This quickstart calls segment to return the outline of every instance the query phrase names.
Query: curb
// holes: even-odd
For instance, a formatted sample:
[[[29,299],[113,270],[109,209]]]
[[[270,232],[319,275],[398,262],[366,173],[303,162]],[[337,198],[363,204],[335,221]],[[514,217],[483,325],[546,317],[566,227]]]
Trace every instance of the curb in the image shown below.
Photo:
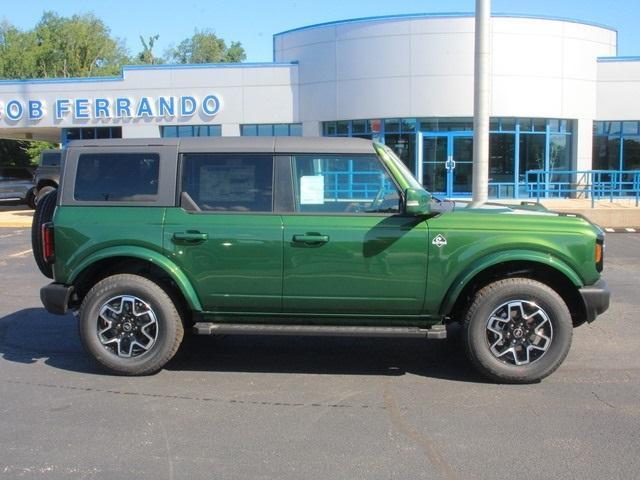
[[[614,228],[608,227],[604,227],[603,230],[607,233],[640,233],[640,227],[618,227]]]

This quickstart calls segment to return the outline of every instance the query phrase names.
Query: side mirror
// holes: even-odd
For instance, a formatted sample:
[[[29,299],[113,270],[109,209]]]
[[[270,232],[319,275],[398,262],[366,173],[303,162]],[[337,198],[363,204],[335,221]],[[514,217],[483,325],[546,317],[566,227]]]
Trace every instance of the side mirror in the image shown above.
[[[405,191],[405,214],[414,216],[425,215],[430,212],[431,195],[423,189],[407,188]]]

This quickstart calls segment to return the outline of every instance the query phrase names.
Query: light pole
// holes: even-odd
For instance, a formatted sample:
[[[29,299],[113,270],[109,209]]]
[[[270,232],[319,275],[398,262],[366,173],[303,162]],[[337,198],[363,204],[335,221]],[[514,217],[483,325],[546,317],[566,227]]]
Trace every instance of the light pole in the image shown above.
[[[473,163],[472,206],[477,206],[486,202],[488,197],[489,147],[489,116],[491,88],[490,83],[490,34],[491,4],[490,0],[476,0],[475,19],[475,44],[474,67],[474,122]]]

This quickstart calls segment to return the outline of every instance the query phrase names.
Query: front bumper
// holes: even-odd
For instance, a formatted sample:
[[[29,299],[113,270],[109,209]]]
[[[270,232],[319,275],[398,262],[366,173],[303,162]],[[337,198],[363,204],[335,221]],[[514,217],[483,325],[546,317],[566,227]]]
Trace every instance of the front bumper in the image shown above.
[[[69,310],[69,303],[75,287],[57,283],[51,283],[41,288],[40,293],[41,300],[46,310],[50,313],[59,315],[63,315]]]
[[[610,302],[610,292],[607,283],[602,279],[592,285],[578,289],[585,307],[586,321],[590,322],[594,321],[597,316],[603,313],[608,309]]]

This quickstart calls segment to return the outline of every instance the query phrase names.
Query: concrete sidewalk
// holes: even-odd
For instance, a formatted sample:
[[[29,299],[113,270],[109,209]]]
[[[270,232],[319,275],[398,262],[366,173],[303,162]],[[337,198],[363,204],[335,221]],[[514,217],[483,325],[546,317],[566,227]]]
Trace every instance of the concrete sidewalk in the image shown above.
[[[23,205],[4,205],[0,207],[0,227],[15,227],[19,228],[24,227],[31,227],[32,219],[34,211]]]
[[[591,208],[591,201],[579,199],[557,199],[553,200],[542,200],[541,202],[547,209],[560,212],[575,213],[583,215],[591,221],[602,227],[619,228],[635,228],[640,230],[640,207],[635,207],[635,201],[629,200],[618,200],[611,202],[604,200],[597,202],[595,208]],[[24,205],[15,205],[13,206],[0,206],[0,227],[31,227],[33,211]],[[491,200],[495,202],[509,204],[518,204],[524,200]]]
[[[640,227],[640,207],[636,207],[635,200],[627,199],[618,199],[611,202],[607,200],[601,200],[595,203],[595,208],[591,208],[591,199],[549,199],[547,200],[541,200],[541,204],[545,206],[548,210],[560,212],[581,214],[600,227],[619,228],[636,228]],[[508,204],[518,204],[523,201],[529,201],[525,199],[518,200],[501,200],[497,202]],[[530,200],[535,202],[535,198]]]

